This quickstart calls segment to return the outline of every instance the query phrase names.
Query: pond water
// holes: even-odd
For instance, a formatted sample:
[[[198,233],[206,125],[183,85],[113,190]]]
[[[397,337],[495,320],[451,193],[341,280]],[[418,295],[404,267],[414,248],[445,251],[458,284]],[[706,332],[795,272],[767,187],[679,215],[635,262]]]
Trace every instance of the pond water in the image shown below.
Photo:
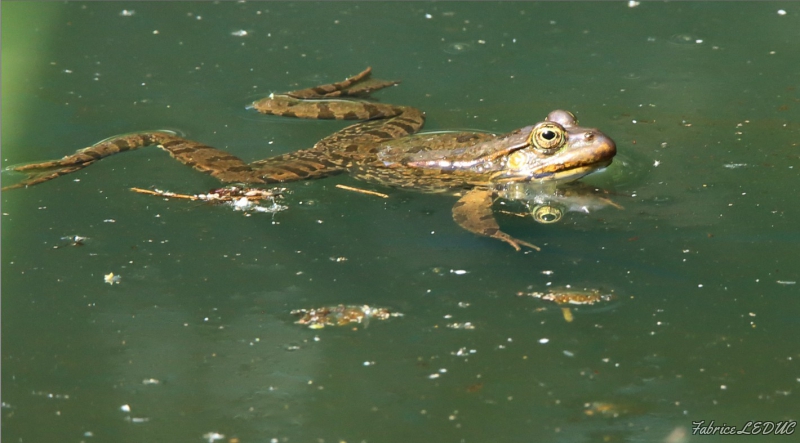
[[[285,212],[247,216],[225,208],[136,194],[128,188],[159,188],[193,195],[219,184],[153,148],[111,157],[79,172],[44,184],[2,193],[2,437],[4,441],[446,442],[723,441],[727,436],[692,436],[693,421],[745,427],[749,421],[793,422],[800,412],[800,297],[798,255],[800,244],[800,111],[800,6],[795,3],[554,3],[248,3],[3,3],[2,167],[60,157],[115,134],[168,128],[251,161],[309,146],[345,123],[263,117],[245,106],[266,94],[337,81],[372,65],[377,78],[403,80],[402,85],[375,94],[382,102],[417,106],[428,114],[426,130],[471,129],[505,132],[537,122],[554,109],[567,109],[616,140],[618,155],[611,167],[585,180],[606,190],[619,207],[571,214],[553,225],[497,213],[502,229],[543,249],[517,253],[506,244],[465,232],[451,220],[452,197],[414,193],[361,183],[347,176],[286,184]],[[306,328],[289,311],[340,304],[386,307],[405,316],[342,327]],[[614,291],[613,302],[571,308],[572,322],[558,305],[516,294],[567,286]],[[338,183],[389,194],[387,199],[341,190]],[[3,171],[4,186],[21,176]],[[103,281],[110,273],[121,276],[117,285]],[[73,246],[70,236],[88,237]],[[472,329],[447,327],[470,322]]]

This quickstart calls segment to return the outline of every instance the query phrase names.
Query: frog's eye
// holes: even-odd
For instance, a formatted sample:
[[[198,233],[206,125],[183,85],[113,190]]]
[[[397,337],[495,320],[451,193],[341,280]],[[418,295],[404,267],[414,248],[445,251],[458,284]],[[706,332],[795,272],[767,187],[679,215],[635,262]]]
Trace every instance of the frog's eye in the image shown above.
[[[548,152],[559,148],[563,146],[566,140],[566,131],[560,124],[553,122],[543,122],[536,125],[531,132],[529,139],[529,143],[535,148],[539,150]]]

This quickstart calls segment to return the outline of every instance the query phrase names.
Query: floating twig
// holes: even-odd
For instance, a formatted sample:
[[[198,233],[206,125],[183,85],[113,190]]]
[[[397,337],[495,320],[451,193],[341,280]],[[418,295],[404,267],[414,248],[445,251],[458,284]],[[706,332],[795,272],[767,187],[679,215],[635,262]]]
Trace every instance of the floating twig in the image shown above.
[[[134,187],[130,189],[135,192],[145,194],[165,197],[174,198],[179,198],[193,200],[199,200],[199,197],[192,195],[178,194],[167,191],[155,190],[156,191]]]
[[[139,193],[167,198],[175,198],[186,199],[194,201],[202,201],[213,204],[221,204],[229,206],[238,211],[245,211],[248,216],[250,211],[275,213],[286,209],[286,207],[275,202],[276,198],[280,198],[285,190],[284,188],[274,188],[269,190],[257,188],[244,188],[237,186],[229,186],[212,190],[205,194],[188,195],[186,194],[178,194],[171,192],[157,189],[153,190],[138,188],[131,188],[132,191]],[[272,203],[269,207],[260,206],[259,204],[263,199]]]
[[[389,195],[373,191],[352,187],[340,184],[337,184],[336,187],[339,188],[350,191],[371,195],[383,198],[389,198]]]

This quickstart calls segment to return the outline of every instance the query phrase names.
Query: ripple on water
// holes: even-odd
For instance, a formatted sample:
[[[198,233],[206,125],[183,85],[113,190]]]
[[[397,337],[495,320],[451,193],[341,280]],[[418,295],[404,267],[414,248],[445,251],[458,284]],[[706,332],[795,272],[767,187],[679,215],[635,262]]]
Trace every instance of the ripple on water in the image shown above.
[[[703,43],[703,39],[695,35],[689,34],[674,34],[667,39],[671,44],[688,47],[695,46]]]
[[[454,42],[443,45],[443,51],[449,54],[461,54],[473,50],[474,48],[472,44],[464,42]]]

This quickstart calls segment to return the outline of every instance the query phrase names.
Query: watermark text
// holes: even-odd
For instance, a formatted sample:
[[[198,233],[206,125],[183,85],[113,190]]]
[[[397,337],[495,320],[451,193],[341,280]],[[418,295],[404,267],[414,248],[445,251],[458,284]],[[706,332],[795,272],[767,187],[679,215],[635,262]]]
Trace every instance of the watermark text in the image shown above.
[[[786,421],[748,421],[742,426],[738,426],[728,425],[727,423],[717,424],[712,420],[706,424],[706,420],[692,421],[692,435],[793,435],[797,424],[796,420]]]

